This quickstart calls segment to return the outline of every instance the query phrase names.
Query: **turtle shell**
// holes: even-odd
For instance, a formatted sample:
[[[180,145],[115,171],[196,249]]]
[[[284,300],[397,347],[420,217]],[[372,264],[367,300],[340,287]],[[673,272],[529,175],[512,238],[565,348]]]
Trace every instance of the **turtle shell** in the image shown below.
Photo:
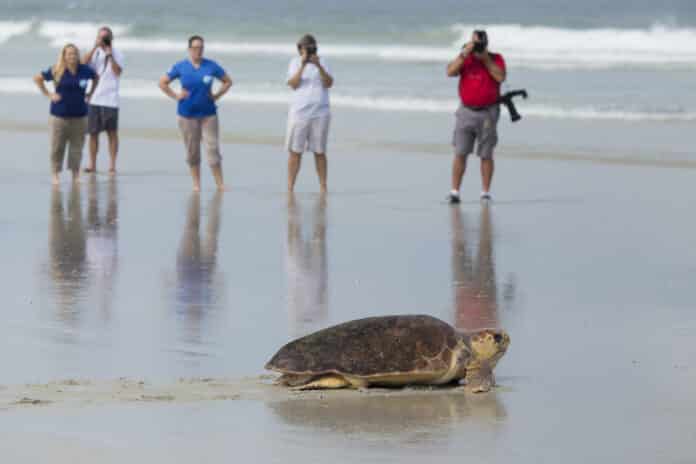
[[[266,369],[288,374],[313,375],[333,373],[364,377],[414,373],[422,374],[446,371],[451,366],[452,350],[456,347],[459,338],[454,328],[439,319],[425,315],[407,315],[365,318],[344,323],[321,330],[291,342],[282,347],[266,365]]]

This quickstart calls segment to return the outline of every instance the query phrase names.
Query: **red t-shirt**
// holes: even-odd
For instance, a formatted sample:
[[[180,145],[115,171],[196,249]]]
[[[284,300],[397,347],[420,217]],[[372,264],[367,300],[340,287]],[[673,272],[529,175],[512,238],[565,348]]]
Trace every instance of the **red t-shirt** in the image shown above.
[[[474,107],[482,107],[492,105],[496,103],[500,95],[500,84],[491,75],[485,66],[481,61],[471,54],[465,59],[460,72],[459,91],[460,99],[464,105]],[[491,53],[490,55],[495,64],[505,71],[505,63],[503,57],[499,54]]]

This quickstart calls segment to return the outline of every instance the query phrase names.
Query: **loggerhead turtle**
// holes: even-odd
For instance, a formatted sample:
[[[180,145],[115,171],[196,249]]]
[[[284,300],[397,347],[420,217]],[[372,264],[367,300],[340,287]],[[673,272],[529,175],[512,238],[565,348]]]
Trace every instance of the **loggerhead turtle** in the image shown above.
[[[495,383],[492,370],[509,347],[510,338],[504,331],[488,329],[468,334],[460,332],[441,320],[427,315],[404,315],[399,316],[374,317],[351,321],[321,330],[286,344],[274,355],[264,368],[283,374],[276,380],[279,384],[299,389],[309,389],[364,388],[370,386],[443,385],[464,379],[468,387],[475,392],[487,392]]]

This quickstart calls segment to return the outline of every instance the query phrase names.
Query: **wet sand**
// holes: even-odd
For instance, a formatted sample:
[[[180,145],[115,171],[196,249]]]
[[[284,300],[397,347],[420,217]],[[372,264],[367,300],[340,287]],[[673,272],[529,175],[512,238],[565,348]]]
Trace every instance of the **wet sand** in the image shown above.
[[[692,462],[696,435],[696,345],[696,296],[696,222],[692,210],[696,172],[689,168],[623,165],[594,160],[574,163],[560,156],[537,160],[500,157],[495,183],[495,202],[487,207],[478,203],[478,163],[472,159],[460,208],[445,205],[450,157],[412,151],[405,154],[388,149],[357,151],[345,144],[330,155],[330,195],[317,196],[312,160],[306,157],[294,201],[283,192],[286,156],[270,144],[224,145],[225,171],[232,191],[216,196],[208,171],[204,171],[204,192],[192,195],[179,143],[171,139],[124,138],[118,178],[100,174],[74,189],[67,181],[56,191],[48,185],[47,134],[3,131],[5,149],[22,154],[0,176],[0,236],[5,244],[0,273],[5,299],[0,337],[0,455],[8,462],[176,462],[234,460],[262,462],[421,462],[425,460],[499,462]],[[458,389],[291,393],[270,385],[261,367],[282,343],[321,327],[359,317],[396,313],[428,313],[465,329],[491,324],[505,328],[513,337],[510,350],[497,369],[498,388],[488,395],[469,395]]]

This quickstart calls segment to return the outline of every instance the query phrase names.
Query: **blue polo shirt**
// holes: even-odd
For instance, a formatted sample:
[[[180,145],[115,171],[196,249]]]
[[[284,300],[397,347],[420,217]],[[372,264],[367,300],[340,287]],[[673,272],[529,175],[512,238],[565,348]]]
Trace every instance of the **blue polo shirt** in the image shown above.
[[[190,118],[203,118],[217,114],[217,107],[211,96],[212,85],[215,78],[222,79],[226,74],[225,70],[214,61],[203,58],[199,68],[194,67],[190,60],[186,59],[175,64],[167,74],[171,80],[180,79],[182,88],[189,92],[189,96],[178,102],[178,114],[183,117]]]
[[[88,108],[85,99],[89,81],[94,79],[97,74],[87,65],[79,64],[76,74],[73,74],[66,68],[60,81],[55,85],[55,92],[61,96],[60,102],[51,102],[50,109],[50,114],[57,117],[70,118],[75,118],[87,116]],[[42,76],[45,81],[53,81],[54,78],[51,66],[46,71],[42,72]]]

